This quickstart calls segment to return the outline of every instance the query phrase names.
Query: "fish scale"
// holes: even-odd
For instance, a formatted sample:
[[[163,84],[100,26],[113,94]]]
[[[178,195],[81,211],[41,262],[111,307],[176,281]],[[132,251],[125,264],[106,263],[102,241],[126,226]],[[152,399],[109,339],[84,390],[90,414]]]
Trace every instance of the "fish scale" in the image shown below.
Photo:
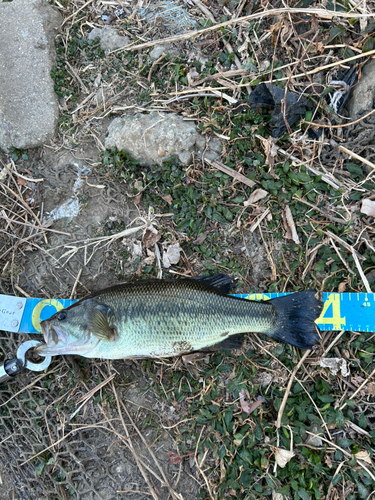
[[[130,356],[168,356],[209,347],[235,334],[253,331],[263,332],[272,329],[277,319],[273,305],[246,301],[215,293],[208,287],[192,280],[190,288],[180,280],[169,284],[168,288],[157,282],[138,287],[136,294],[133,287],[123,288],[120,296],[117,290],[99,294],[98,299],[118,311],[116,325],[119,332],[127,332],[119,336],[117,348],[128,352]],[[102,341],[94,351],[110,355],[112,348],[111,344]],[[259,322],[260,317],[264,320],[260,326]]]
[[[129,357],[166,357],[202,350],[208,350],[214,346],[225,348],[238,347],[242,341],[240,334],[258,332],[302,348],[310,348],[319,341],[314,321],[321,312],[322,302],[315,297],[315,292],[302,292],[269,301],[252,301],[228,295],[231,279],[223,274],[195,279],[163,280],[147,280],[115,286],[92,295],[58,312],[48,319],[41,322],[46,344],[38,348],[40,355],[78,354],[90,358],[118,359]]]

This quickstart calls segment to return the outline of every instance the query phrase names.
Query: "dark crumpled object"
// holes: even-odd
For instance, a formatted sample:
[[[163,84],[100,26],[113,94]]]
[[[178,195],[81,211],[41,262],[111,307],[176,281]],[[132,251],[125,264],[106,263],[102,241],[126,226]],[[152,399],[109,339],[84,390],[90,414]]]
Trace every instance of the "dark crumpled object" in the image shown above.
[[[270,126],[273,127],[272,136],[275,138],[282,136],[287,130],[282,109],[282,105],[281,101],[286,97],[285,118],[290,127],[303,116],[304,116],[307,108],[312,108],[315,106],[307,99],[298,94],[287,91],[284,89],[270,83],[261,83],[251,93],[247,102],[242,102],[241,105],[248,105],[253,109],[265,106],[269,106],[274,108],[270,122]]]

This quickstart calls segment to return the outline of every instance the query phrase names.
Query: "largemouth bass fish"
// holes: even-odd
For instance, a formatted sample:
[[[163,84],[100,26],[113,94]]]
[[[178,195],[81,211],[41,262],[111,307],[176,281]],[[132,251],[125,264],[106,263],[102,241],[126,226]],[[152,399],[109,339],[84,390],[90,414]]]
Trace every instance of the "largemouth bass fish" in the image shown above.
[[[56,313],[50,318],[41,322],[46,344],[36,348],[40,355],[76,354],[89,358],[102,358],[107,359],[169,357],[212,348],[233,348],[241,346],[244,339],[239,334],[257,332],[298,347],[309,349],[319,341],[318,329],[313,321],[319,317],[323,305],[313,291],[301,292],[268,301],[259,302],[228,296],[232,282],[228,276],[220,274],[211,277],[171,280],[147,280],[114,286],[94,294]]]

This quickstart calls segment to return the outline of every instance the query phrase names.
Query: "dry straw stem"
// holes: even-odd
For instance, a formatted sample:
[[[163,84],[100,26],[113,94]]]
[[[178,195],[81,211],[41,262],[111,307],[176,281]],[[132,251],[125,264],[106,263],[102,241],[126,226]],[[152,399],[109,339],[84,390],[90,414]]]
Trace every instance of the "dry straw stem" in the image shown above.
[[[257,219],[251,226],[249,230],[250,230],[251,233],[253,233],[263,220],[270,212],[270,210],[268,207]]]
[[[279,82],[289,80],[290,78],[294,79],[297,78],[306,77],[304,76],[315,74],[321,71],[345,64],[347,62],[362,58],[371,56],[375,54],[375,50],[372,50],[365,53],[358,54],[354,56],[332,63],[322,66],[306,72],[297,74],[290,77],[285,77],[276,80]],[[316,125],[320,126],[319,124],[315,124]]]
[[[181,496],[174,491],[170,485],[162,467],[160,465],[151,447],[144,437],[135,424],[124,403],[121,401],[119,402],[125,411],[132,425],[143,442],[154,461],[162,476],[165,485],[168,489],[172,497],[176,498],[177,500],[181,500]]]
[[[158,476],[146,463],[142,461],[135,451],[125,422],[121,410],[121,405],[123,406],[135,429],[145,443],[150,454],[153,455],[150,450],[150,448],[138,429],[135,425],[130,416],[124,404],[120,401],[115,387],[112,380],[112,389],[115,395],[119,415],[125,431],[127,435],[128,439],[125,443],[131,451],[139,469],[143,476],[147,484],[154,499],[158,500],[158,497],[143,467],[144,467],[155,477],[159,480],[162,486],[166,486],[169,490],[171,496],[177,500],[183,500],[181,496],[176,493],[170,486],[164,475],[164,471],[162,471],[163,479]],[[160,466],[155,457],[154,460],[160,471]]]
[[[78,250],[84,250],[84,265],[86,266],[90,261],[94,255],[97,250],[103,247],[109,246],[115,241],[121,238],[124,238],[133,234],[148,227],[148,223],[146,221],[142,226],[134,227],[129,228],[122,231],[113,235],[93,238],[84,240],[80,240],[68,245],[61,245],[53,248],[52,251],[62,247],[69,249],[62,255],[57,260],[60,264],[60,260],[67,257],[67,259],[62,266],[63,268],[67,264],[72,257],[80,251]],[[89,256],[88,254],[88,247],[93,247]],[[80,243],[85,243],[82,245],[76,246]]]
[[[247,75],[249,77],[253,77],[254,80],[271,73],[272,75],[272,69],[271,69],[257,73],[251,72],[248,70],[243,69],[241,70],[237,70],[219,73],[208,76],[196,82],[191,82],[191,88],[210,80],[216,80],[221,77],[223,78]],[[335,62],[328,65],[321,66],[303,74],[293,75],[279,79],[271,79],[264,82],[269,83],[275,81],[285,81],[291,78],[301,77],[315,73],[333,67],[344,64],[353,60],[373,54],[373,51],[364,53],[360,51],[359,55]],[[295,62],[285,64],[277,68],[278,71],[298,65],[300,61],[293,61]],[[182,95],[192,91],[188,89],[177,92],[179,93],[173,92],[173,95]],[[311,62],[318,58],[325,57],[322,55],[311,57],[309,57],[309,61]],[[196,89],[196,92],[208,90],[215,90],[212,88],[204,87],[200,89]],[[249,84],[236,84],[236,88],[239,88]],[[215,87],[216,90],[225,89],[229,87],[224,86],[222,87]],[[324,49],[334,48],[331,46],[325,46]],[[347,47],[345,44],[343,47]],[[339,47],[338,45],[333,47]],[[319,85],[315,83],[314,85]]]
[[[371,115],[375,112],[375,108],[372,111],[352,122],[347,123],[338,125],[326,125],[313,122],[305,121],[304,122],[304,123],[318,127],[322,128],[337,129],[351,126],[358,123]],[[350,152],[349,150],[344,151],[353,156],[356,154]],[[347,149],[339,145],[339,149],[343,150]],[[375,169],[374,165],[370,163],[367,163],[373,168]],[[340,64],[345,61],[339,61]],[[357,159],[362,159],[361,157],[357,157]],[[371,52],[375,53],[375,50]],[[338,63],[333,63],[336,64]]]
[[[209,482],[203,470],[202,470],[197,458],[197,452],[200,440],[203,432],[206,426],[203,426],[200,433],[195,449],[194,458],[196,465],[206,484],[208,490],[209,496],[211,500],[214,500],[214,496],[213,496]]]
[[[321,177],[322,180],[337,190],[341,187],[341,183],[335,178],[330,174],[329,176],[325,174],[310,166],[307,162],[303,162],[299,159],[293,155],[281,148],[276,146],[278,154],[280,153],[293,161],[296,166],[303,166],[310,171],[316,175]],[[265,139],[260,135],[256,134],[255,137],[262,141]]]
[[[228,167],[222,163],[216,160],[215,161],[211,161],[205,158],[204,161],[213,167],[225,173],[235,179],[245,184],[250,187],[252,187],[257,184],[253,181],[249,179],[242,174]]]
[[[327,9],[316,9],[312,8],[308,9],[304,8],[281,8],[264,11],[249,15],[229,20],[204,29],[191,31],[180,35],[172,36],[135,45],[128,45],[115,50],[114,52],[125,50],[133,51],[161,44],[176,42],[189,39],[228,26],[240,23],[273,16],[280,16],[284,14],[307,14],[316,16],[317,18],[330,19],[336,18],[351,19],[365,19],[373,17],[373,14],[362,14],[331,11]],[[78,10],[81,10],[93,0],[91,0]],[[64,23],[70,18],[76,14],[73,14],[66,19]]]
[[[83,430],[94,428],[95,429],[103,429],[110,432],[116,434],[119,438],[124,439],[123,436],[116,431],[107,427],[109,426],[102,425],[100,423],[96,424],[90,424],[81,426],[75,428],[53,443],[49,446],[45,448],[41,451],[37,453],[19,465],[21,466],[25,465],[36,458],[38,456],[53,448],[62,442],[66,439],[71,435]],[[109,423],[111,420],[106,420],[102,423]],[[114,420],[119,420],[117,419],[111,419]]]
[[[70,236],[71,238],[71,233],[64,232],[52,229],[43,224],[40,226],[34,226],[36,225],[30,223],[26,223],[12,219],[6,216],[1,216],[0,214],[0,219],[6,220],[8,222],[29,227],[29,228],[37,230],[48,231],[63,235]]]
[[[63,365],[63,363],[59,363],[53,370],[49,370],[48,372],[44,373],[36,378],[29,384],[21,389],[21,390],[14,394],[5,402],[0,405],[0,408],[7,405],[11,400],[15,398],[20,394],[34,386],[34,385],[45,377],[48,376],[57,371],[60,371]]]
[[[327,348],[324,352],[321,357],[321,359],[325,358],[328,353],[334,345],[335,345],[345,332],[345,330],[343,330],[339,332],[339,333]]]
[[[281,427],[281,422],[283,414],[287,401],[291,388],[293,382],[296,374],[298,370],[303,363],[311,352],[311,350],[306,350],[306,351],[294,369],[290,377],[284,396],[279,410],[277,419],[276,423],[276,427],[279,428]]]
[[[321,413],[314,400],[309,392],[304,386],[300,380],[296,377],[295,378],[296,382],[299,384],[306,394],[310,400],[320,418],[325,429],[329,437],[331,438],[330,432],[328,427]],[[259,342],[258,346],[260,346],[262,351],[263,350],[270,356],[275,360],[287,371],[291,374],[292,374],[291,370],[290,370],[281,362],[279,358],[278,358],[265,348]],[[261,368],[264,369],[264,367]]]
[[[37,215],[33,212],[29,206],[23,199],[20,192],[19,187],[16,183],[14,179],[12,173],[11,175],[12,179],[15,184],[16,185],[19,192],[20,193],[17,193],[10,188],[10,187],[3,183],[1,184],[10,194],[16,198],[22,206],[35,220],[39,225],[42,230],[43,226]],[[44,239],[46,244],[48,244],[48,241],[46,236],[43,232]]]
[[[268,260],[270,264],[271,270],[271,279],[272,281],[276,281],[277,277],[277,271],[276,266],[273,259],[271,254],[268,248],[268,246],[265,239],[264,238],[262,230],[260,224],[259,226],[259,230],[267,255]]]
[[[339,144],[338,149],[340,150],[354,158],[369,166],[373,169],[375,170],[375,164],[364,158],[349,150],[343,146]],[[367,114],[366,116],[361,118],[361,120],[367,116],[368,116]],[[374,110],[370,113],[375,112],[375,108]]]
[[[335,448],[339,450],[347,456],[351,458],[354,456],[353,454],[348,452],[344,449],[320,435],[315,434],[309,431],[306,431],[306,433],[314,437],[317,437],[326,442]],[[373,481],[375,481],[375,477],[373,473],[368,469],[360,459],[357,459],[357,463],[368,473]]]
[[[349,265],[341,255],[334,241],[335,240],[329,239],[329,241],[334,249],[339,258],[342,262],[350,274],[355,275],[355,274],[352,270]]]
[[[79,8],[72,14],[66,18],[65,19],[62,24],[61,27],[69,20],[74,17],[81,11],[91,3],[94,1],[92,0],[88,0],[86,3]]]
[[[361,390],[366,386],[369,381],[375,374],[375,368],[368,377],[358,388],[352,395],[349,399],[350,400],[352,400],[359,392]],[[347,404],[347,402],[345,402],[340,408],[341,411]]]
[[[340,219],[336,217],[330,215],[330,214],[304,199],[299,197],[298,195],[294,195],[293,198],[302,203],[306,205],[311,207],[312,209],[317,211],[332,222],[335,222],[340,224],[344,224],[346,225],[349,221],[344,219]]]
[[[145,480],[154,499],[154,500],[158,500],[158,497],[143,467],[140,459],[136,453],[133,446],[127,427],[122,415],[119,398],[115,387],[112,381],[112,389],[114,393],[116,400],[118,412],[124,429],[128,439],[128,442],[125,441],[133,456],[142,475]]]
[[[359,261],[358,257],[353,247],[352,249],[352,255],[357,268],[366,289],[367,293],[372,293],[372,291],[368,281],[364,273]]]
[[[98,385],[96,386],[87,393],[80,397],[76,402],[76,404],[81,404],[79,403],[84,402],[86,403],[94,394],[108,383],[115,378],[116,374],[117,373],[114,373],[111,375],[106,379]]]
[[[361,260],[365,260],[365,257],[358,253],[354,248],[354,247],[349,244],[333,233],[328,230],[323,232],[332,239],[336,241],[350,252],[353,254],[355,253],[356,257]]]
[[[76,277],[71,293],[69,299],[71,300],[75,298],[76,290],[78,284],[83,270],[81,267]]]

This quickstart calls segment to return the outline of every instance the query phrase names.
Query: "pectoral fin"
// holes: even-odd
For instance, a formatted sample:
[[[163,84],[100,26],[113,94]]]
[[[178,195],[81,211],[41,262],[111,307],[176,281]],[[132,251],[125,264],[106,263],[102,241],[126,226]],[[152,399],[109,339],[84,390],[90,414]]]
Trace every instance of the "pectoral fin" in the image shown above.
[[[111,341],[115,340],[116,333],[116,329],[113,324],[114,316],[112,309],[108,306],[104,304],[97,304],[96,306],[87,310],[84,316],[87,322],[89,331],[95,336],[102,340]]]

